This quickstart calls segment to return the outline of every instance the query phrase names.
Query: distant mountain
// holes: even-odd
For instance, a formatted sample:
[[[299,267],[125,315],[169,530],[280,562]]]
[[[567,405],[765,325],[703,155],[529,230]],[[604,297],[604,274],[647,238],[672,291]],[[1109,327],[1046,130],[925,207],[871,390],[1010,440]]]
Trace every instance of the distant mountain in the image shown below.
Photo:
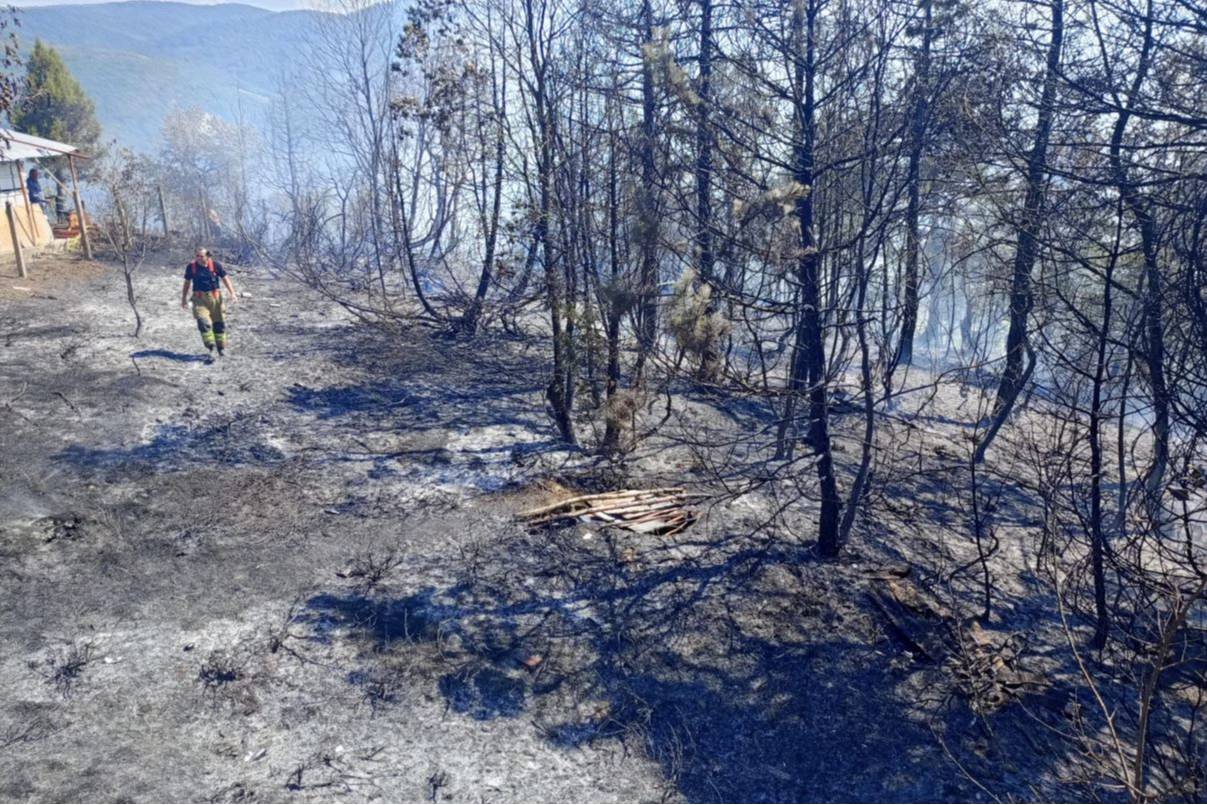
[[[275,11],[302,10],[313,7],[313,0],[243,0],[244,4],[258,7]],[[22,0],[21,4],[22,8],[62,5],[64,0]],[[71,0],[71,4],[93,4],[110,3],[115,0]],[[181,0],[179,1],[197,5],[212,5],[214,0]]]
[[[24,51],[38,38],[59,48],[70,69],[96,103],[105,138],[146,151],[155,146],[163,116],[173,103],[183,106],[197,104],[214,113],[234,120],[241,94],[245,115],[255,122],[263,118],[278,75],[297,68],[299,54],[306,50],[306,35],[322,12],[306,11],[277,12],[242,4],[200,5],[138,0],[126,2],[24,8],[19,15],[19,35]]]

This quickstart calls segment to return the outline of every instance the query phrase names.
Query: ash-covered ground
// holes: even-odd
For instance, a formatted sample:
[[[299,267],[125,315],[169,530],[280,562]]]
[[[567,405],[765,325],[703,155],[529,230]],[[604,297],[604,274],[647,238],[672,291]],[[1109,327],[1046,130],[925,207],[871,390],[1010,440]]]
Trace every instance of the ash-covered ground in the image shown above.
[[[0,799],[16,801],[949,801],[1065,798],[1060,717],[1068,696],[1059,661],[1034,648],[1059,624],[1032,600],[1043,588],[1024,558],[1033,512],[1027,502],[1002,494],[994,568],[996,646],[1026,632],[1031,642],[1013,655],[1038,682],[991,701],[959,670],[965,655],[933,656],[895,630],[875,596],[889,582],[925,589],[941,618],[943,590],[976,590],[977,571],[951,572],[972,554],[958,496],[942,466],[959,464],[961,425],[956,421],[886,424],[883,433],[921,458],[878,486],[896,493],[863,521],[840,562],[820,563],[811,552],[811,467],[807,462],[762,482],[771,413],[758,403],[678,387],[664,428],[621,467],[560,445],[544,408],[546,341],[488,334],[466,342],[417,327],[394,333],[368,328],[313,292],[250,268],[232,274],[244,297],[232,310],[230,356],[206,366],[191,316],[179,307],[180,267],[148,264],[137,278],[145,329],[136,341],[120,272],[68,260],[34,262],[32,282],[0,276],[0,688]],[[709,495],[696,525],[670,538],[583,526],[528,533],[515,513],[574,491],[680,484]],[[649,401],[651,421],[664,416],[662,399]],[[858,462],[850,438],[842,462]],[[855,417],[838,431],[859,432]]]

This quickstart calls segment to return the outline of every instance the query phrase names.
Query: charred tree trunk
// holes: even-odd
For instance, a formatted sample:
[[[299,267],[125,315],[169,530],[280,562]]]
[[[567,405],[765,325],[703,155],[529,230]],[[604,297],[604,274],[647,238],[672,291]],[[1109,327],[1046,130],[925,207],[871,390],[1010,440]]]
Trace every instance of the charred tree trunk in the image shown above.
[[[427,315],[436,320],[440,320],[440,315],[430,303],[423,290],[421,281],[418,275],[418,267],[414,251],[414,244],[411,234],[411,220],[408,213],[401,185],[401,173],[398,169],[396,158],[392,170],[394,177],[394,191],[397,197],[395,203],[391,205],[397,236],[395,242],[402,253],[401,257],[405,264],[418,300]]]
[[[492,119],[495,130],[494,165],[493,186],[490,191],[493,195],[489,216],[483,223],[485,232],[483,264],[475,294],[469,309],[464,316],[462,328],[471,335],[476,332],[486,297],[493,279],[503,191],[505,145],[506,91],[506,74],[502,78],[502,87],[500,92],[499,81],[492,68]]]
[[[1064,28],[1063,23],[1063,0],[1052,0],[1052,30],[1035,142],[1028,159],[1027,188],[1014,259],[1010,303],[1010,319],[1006,345],[1006,365],[997,394],[996,415],[1007,414],[1022,385],[1023,363],[1029,338],[1028,321],[1033,302],[1031,287],[1031,273],[1037,258],[1038,233],[1046,206],[1045,188],[1047,167],[1047,151],[1053,121],[1056,86]]]
[[[621,274],[619,206],[618,189],[619,180],[616,159],[616,134],[613,128],[609,133],[608,196],[608,213],[609,286],[605,295],[606,303],[602,306],[605,317],[607,362],[605,398],[611,409],[605,419],[605,432],[600,451],[606,455],[616,454],[620,446],[621,424],[616,414],[616,401],[621,382],[620,351],[620,324],[625,311],[626,295],[621,292]]]
[[[919,304],[919,261],[920,243],[919,226],[921,189],[920,184],[921,162],[927,137],[931,56],[933,37],[933,0],[923,0],[922,41],[915,73],[914,100],[911,112],[910,129],[910,143],[906,179],[907,198],[903,312],[899,345],[892,364],[886,373],[886,387],[891,394],[893,372],[900,365],[911,365]]]
[[[532,77],[530,87],[534,109],[537,156],[537,193],[538,215],[534,237],[540,249],[546,285],[547,302],[550,312],[551,333],[554,363],[552,376],[546,388],[546,396],[561,438],[570,445],[576,443],[572,417],[572,401],[570,335],[562,323],[568,305],[564,280],[550,229],[552,210],[554,155],[554,118],[547,80],[549,63],[544,30],[537,29],[545,23],[543,10],[534,7],[539,0],[525,0],[525,27]]]
[[[1064,33],[1063,0],[1051,0],[1052,31],[1048,52],[1034,145],[1027,159],[1027,185],[1023,211],[1018,227],[1010,297],[1010,317],[1006,343],[1006,365],[998,388],[993,417],[995,421],[977,448],[974,461],[981,462],[990,443],[1008,416],[1030,374],[1024,367],[1024,360],[1030,352],[1029,319],[1032,306],[1031,274],[1038,256],[1038,235],[1046,209],[1047,154],[1053,121],[1056,96],[1056,83],[1060,69],[1060,57]]]
[[[779,428],[779,448],[783,457],[791,458],[793,447],[787,436],[796,408],[795,400],[803,394],[807,396],[809,416],[809,441],[815,453],[815,464],[821,492],[821,505],[818,528],[818,550],[823,557],[834,557],[839,551],[839,514],[841,503],[838,496],[828,424],[824,339],[821,310],[821,263],[814,232],[815,195],[812,191],[814,182],[815,102],[815,34],[818,9],[816,0],[808,0],[794,11],[792,23],[795,45],[802,51],[796,60],[793,85],[797,135],[793,156],[793,178],[798,185],[810,189],[795,200],[794,211],[799,229],[800,258],[797,263],[797,279],[799,286],[799,305],[785,416]]]
[[[1113,179],[1122,201],[1134,219],[1139,234],[1144,266],[1143,325],[1143,348],[1142,359],[1151,393],[1153,412],[1153,459],[1143,480],[1147,509],[1151,519],[1159,522],[1162,490],[1169,457],[1170,419],[1170,395],[1165,375],[1165,345],[1162,306],[1162,279],[1158,261],[1158,236],[1149,205],[1141,195],[1138,184],[1132,177],[1123,155],[1123,141],[1136,101],[1150,68],[1153,44],[1153,3],[1148,1],[1144,18],[1143,43],[1127,102],[1120,111],[1111,138],[1109,155]]]
[[[1102,439],[1103,393],[1106,380],[1108,355],[1113,309],[1113,295],[1114,275],[1118,257],[1122,231],[1122,208],[1117,210],[1117,223],[1114,246],[1105,271],[1103,288],[1102,319],[1097,335],[1096,354],[1088,433],[1090,453],[1090,505],[1091,559],[1094,587],[1096,622],[1091,645],[1097,649],[1105,646],[1110,624],[1106,593],[1105,558],[1107,551],[1107,537],[1103,524],[1102,497],[1102,477],[1104,468]]]
[[[709,295],[704,315],[710,319],[716,315],[719,308],[718,290],[715,279],[715,261],[711,201],[711,188],[713,167],[712,146],[712,133],[710,117],[713,37],[712,28],[713,0],[702,0],[699,54],[700,64],[696,137],[697,147],[695,171],[696,193],[696,215],[699,280],[707,287]],[[715,332],[709,327],[708,336],[702,347],[698,376],[703,383],[716,380],[720,358]]]
[[[656,119],[653,54],[647,51],[653,44],[653,12],[651,0],[642,0],[640,16],[645,48],[641,78],[642,118],[639,152],[641,183],[638,199],[638,239],[640,248],[638,327],[638,353],[635,365],[637,383],[641,382],[646,362],[656,343],[658,296],[658,244],[660,231],[657,206],[657,169],[655,149]]]

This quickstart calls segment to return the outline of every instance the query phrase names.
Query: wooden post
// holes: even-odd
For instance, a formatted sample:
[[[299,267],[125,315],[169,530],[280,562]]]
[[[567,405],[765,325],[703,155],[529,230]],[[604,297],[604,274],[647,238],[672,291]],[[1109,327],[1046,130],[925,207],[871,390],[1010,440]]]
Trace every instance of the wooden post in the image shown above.
[[[15,211],[11,202],[6,202],[6,214],[12,239],[13,247],[20,278],[26,278],[27,274],[20,241],[20,234]]]
[[[17,167],[27,215],[27,219],[30,225],[31,244],[36,245],[39,230],[34,221],[31,203],[28,192],[28,188],[22,160],[17,160]]]
[[[169,238],[170,234],[169,223],[166,208],[162,185],[157,185],[157,190],[159,206],[161,214],[161,218],[163,226],[163,231],[165,239]]]
[[[83,205],[79,192],[74,156],[68,155],[71,171],[74,201],[81,232],[81,240],[85,259],[92,260],[93,256]]]

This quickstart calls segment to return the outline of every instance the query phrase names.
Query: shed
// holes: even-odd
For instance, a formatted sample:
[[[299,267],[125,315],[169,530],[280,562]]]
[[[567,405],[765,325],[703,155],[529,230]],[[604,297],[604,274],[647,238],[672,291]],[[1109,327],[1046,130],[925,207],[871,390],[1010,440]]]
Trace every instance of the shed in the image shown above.
[[[0,127],[0,213],[7,202],[11,203],[16,214],[18,234],[23,249],[41,250],[54,243],[54,233],[51,225],[40,205],[30,202],[25,181],[29,168],[38,167],[39,161],[66,156],[72,164],[72,179],[74,184],[74,158],[83,156],[75,146]],[[14,250],[11,232],[0,217],[0,254],[12,254]],[[43,181],[44,190],[49,190],[55,181],[48,176]]]

